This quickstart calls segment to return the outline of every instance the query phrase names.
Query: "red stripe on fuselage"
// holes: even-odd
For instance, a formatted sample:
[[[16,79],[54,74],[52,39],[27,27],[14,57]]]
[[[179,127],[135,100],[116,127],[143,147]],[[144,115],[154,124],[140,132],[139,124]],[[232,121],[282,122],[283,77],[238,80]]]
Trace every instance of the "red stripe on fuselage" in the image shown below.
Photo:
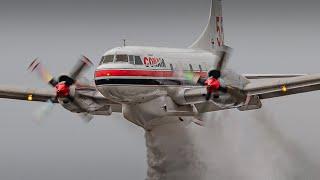
[[[129,70],[122,70],[111,69],[107,70],[97,70],[95,73],[95,77],[100,77],[111,76],[115,77],[116,76],[133,76],[157,77],[177,77],[176,72],[172,71],[154,70],[133,70],[127,69]],[[195,73],[200,74],[201,77],[206,77],[208,73],[204,72],[192,72]]]

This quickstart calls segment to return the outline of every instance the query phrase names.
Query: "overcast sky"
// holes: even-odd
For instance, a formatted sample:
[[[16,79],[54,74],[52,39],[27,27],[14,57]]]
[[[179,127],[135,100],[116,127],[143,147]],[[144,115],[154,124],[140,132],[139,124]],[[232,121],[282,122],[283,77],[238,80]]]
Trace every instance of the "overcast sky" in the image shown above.
[[[0,0],[0,84],[31,88],[49,88],[34,76],[27,73],[26,68],[33,58],[39,57],[53,74],[68,72],[81,54],[87,55],[96,65],[102,54],[109,49],[121,45],[122,39],[126,38],[129,45],[142,45],[176,47],[186,47],[192,43],[202,31],[206,24],[209,11],[209,0],[183,0],[129,0],[53,1],[36,1]],[[96,179],[143,179],[146,175],[146,163],[144,131],[123,119],[119,113],[108,117],[97,117],[87,126],[78,117],[57,105],[49,117],[40,124],[34,122],[32,113],[42,104],[4,100],[0,100],[0,112],[2,117],[0,123],[0,179],[10,180],[21,179],[75,179],[79,180]],[[315,73],[320,71],[319,52],[320,31],[319,18],[319,2],[310,0],[301,1],[271,0],[224,0],[224,9],[225,37],[228,45],[235,49],[229,66],[241,73]],[[319,92],[311,93],[267,101],[266,105],[273,113],[281,130],[300,145],[315,162],[320,164],[319,121]],[[93,78],[93,73],[89,72],[88,77]]]

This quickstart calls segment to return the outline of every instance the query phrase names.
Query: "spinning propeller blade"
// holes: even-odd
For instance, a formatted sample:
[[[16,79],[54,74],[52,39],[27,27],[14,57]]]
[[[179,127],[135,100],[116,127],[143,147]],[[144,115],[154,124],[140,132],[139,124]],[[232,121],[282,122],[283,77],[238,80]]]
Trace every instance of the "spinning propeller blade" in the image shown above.
[[[82,57],[73,68],[70,73],[69,76],[71,79],[76,80],[78,79],[81,74],[85,72],[88,68],[90,68],[93,64],[86,56],[82,56]]]
[[[38,76],[46,83],[52,86],[53,87],[55,87],[58,83],[54,78],[49,72],[38,59],[37,57],[35,60],[34,59],[30,65],[29,64],[28,70],[31,72],[37,72]]]
[[[44,104],[40,107],[40,108],[36,110],[34,114],[36,118],[36,120],[40,121],[39,122],[43,120],[43,119],[49,115],[52,110],[54,106],[54,103],[50,100],[49,100]]]
[[[230,47],[226,46],[225,46],[220,49],[216,51],[217,56],[218,54],[218,59],[216,63],[215,70],[220,71],[220,72],[223,71],[227,64],[232,50]]]
[[[38,59],[33,60],[31,64],[29,65],[28,70],[31,72],[37,72],[41,79],[45,82],[51,85],[56,91],[56,99],[60,99],[63,102],[67,100],[72,102],[75,99],[71,96],[70,91],[70,86],[76,85],[77,81],[82,78],[81,77],[81,76],[84,72],[85,71],[92,66],[92,63],[87,57],[83,56],[82,57],[77,63],[71,71],[69,75],[61,75],[57,78],[54,78],[49,72],[40,62]],[[52,100],[50,99],[49,99],[46,104],[39,109],[35,114],[38,120],[40,120],[47,116],[52,109],[54,105]],[[91,114],[87,113],[83,113],[80,117],[86,121],[90,121],[93,117]]]

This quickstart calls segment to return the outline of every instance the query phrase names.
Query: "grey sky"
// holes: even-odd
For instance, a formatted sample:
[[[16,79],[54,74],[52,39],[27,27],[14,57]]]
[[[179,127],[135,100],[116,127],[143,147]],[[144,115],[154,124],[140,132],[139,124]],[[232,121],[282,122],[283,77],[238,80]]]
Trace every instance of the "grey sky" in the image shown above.
[[[201,32],[206,23],[209,9],[209,0],[186,1],[170,0],[157,1],[153,0],[107,0],[103,1],[0,1],[0,53],[1,57],[0,76],[0,84],[15,85],[25,87],[48,88],[39,80],[25,71],[32,58],[39,57],[54,74],[67,72],[81,54],[87,55],[97,64],[102,54],[108,49],[121,45],[121,39],[126,38],[129,45],[143,45],[177,47],[187,47]],[[2,116],[0,123],[0,179],[84,179],[143,179],[146,174],[145,144],[143,130],[127,122],[117,114],[107,117],[98,117],[88,125],[83,124],[77,116],[68,112],[57,106],[45,122],[40,124],[34,123],[32,112],[42,104],[0,100],[0,112]],[[303,1],[247,0],[224,0],[224,9],[225,37],[228,45],[234,48],[234,53],[230,62],[231,67],[242,73],[319,73],[318,47],[320,38],[319,11],[319,2],[310,0]],[[320,164],[319,125],[318,103],[319,105],[319,91],[265,102],[266,106],[273,112],[280,129],[288,136],[296,141],[316,162]],[[92,71],[87,75],[92,78]]]

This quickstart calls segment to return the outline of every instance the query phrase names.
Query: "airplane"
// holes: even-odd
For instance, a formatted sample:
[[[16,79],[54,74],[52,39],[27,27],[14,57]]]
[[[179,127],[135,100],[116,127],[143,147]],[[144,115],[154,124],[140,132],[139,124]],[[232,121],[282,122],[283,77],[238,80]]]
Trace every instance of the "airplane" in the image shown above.
[[[28,68],[31,72],[37,72],[42,79],[51,86],[52,90],[25,89],[9,87],[0,87],[0,98],[44,102],[50,107],[54,104],[59,104],[71,112],[79,114],[89,122],[95,115],[109,116],[113,113],[122,113],[125,119],[150,131],[153,127],[168,123],[194,122],[199,125],[203,125],[203,114],[209,112],[223,111],[229,109],[236,109],[240,111],[245,111],[261,109],[263,100],[273,98],[320,90],[320,74],[309,75],[305,74],[239,74],[226,67],[231,53],[231,48],[224,44],[224,35],[222,9],[222,0],[211,0],[211,7],[208,23],[202,34],[193,44],[186,48],[175,48],[128,46],[117,47],[108,51],[103,55],[99,64],[94,73],[94,79],[91,83],[83,79],[82,76],[86,69],[92,66],[92,62],[84,55],[67,75],[63,74],[56,78],[49,73],[38,59],[34,60]]]

